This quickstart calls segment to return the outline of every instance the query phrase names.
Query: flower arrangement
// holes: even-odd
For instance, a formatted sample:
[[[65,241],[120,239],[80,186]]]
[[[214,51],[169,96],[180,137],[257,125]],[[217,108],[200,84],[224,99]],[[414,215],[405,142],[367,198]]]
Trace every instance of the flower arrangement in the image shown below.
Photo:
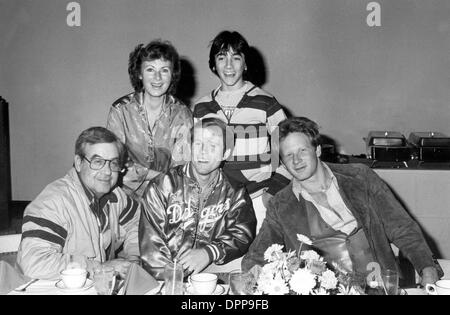
[[[349,279],[346,274],[339,270],[339,266],[334,265],[334,271],[329,269],[326,263],[320,255],[313,250],[301,251],[302,244],[313,245],[307,236],[297,234],[300,246],[297,254],[295,251],[286,252],[282,252],[283,246],[278,244],[274,244],[267,249],[264,255],[267,264],[260,269],[255,278],[256,282],[254,286],[256,294],[283,295],[287,294],[310,295],[359,295],[360,293],[350,285]]]

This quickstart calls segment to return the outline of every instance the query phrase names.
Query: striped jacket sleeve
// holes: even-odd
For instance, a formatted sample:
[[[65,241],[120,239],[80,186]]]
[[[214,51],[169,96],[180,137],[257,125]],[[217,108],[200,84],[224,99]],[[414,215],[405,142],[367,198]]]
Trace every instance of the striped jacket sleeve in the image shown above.
[[[247,252],[250,245],[254,240],[256,232],[256,218],[251,199],[245,189],[240,189],[236,194],[234,201],[227,213],[222,219],[226,227],[224,228],[222,233],[215,235],[213,235],[211,243],[206,245],[205,249],[210,257],[210,261],[220,265],[227,263],[234,259],[241,257]]]
[[[131,260],[136,260],[140,255],[139,250],[138,233],[138,229],[141,210],[141,204],[137,201],[125,194],[126,198],[125,206],[121,212],[119,218],[119,222],[120,228],[125,231],[124,250],[125,258]]]
[[[40,200],[38,199],[30,204],[25,210],[24,215],[22,229],[22,239],[17,258],[17,262],[24,274],[32,278],[47,279],[57,279],[61,270],[65,269],[70,260],[70,255],[62,253],[67,237],[67,232],[62,213],[58,208],[57,201],[52,199]],[[77,257],[78,262],[87,264],[87,259],[83,257]]]

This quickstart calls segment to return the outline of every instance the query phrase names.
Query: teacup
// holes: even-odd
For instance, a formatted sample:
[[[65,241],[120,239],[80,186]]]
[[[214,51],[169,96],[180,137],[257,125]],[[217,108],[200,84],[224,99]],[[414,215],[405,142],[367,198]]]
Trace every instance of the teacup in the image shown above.
[[[217,275],[210,273],[199,273],[189,277],[189,282],[195,292],[196,293],[202,295],[207,295],[212,294],[215,290],[217,285],[217,281],[218,279]]]
[[[438,280],[434,285],[432,284],[427,284],[425,288],[427,293],[431,295],[450,295],[450,280]]]
[[[79,268],[76,268],[72,269],[68,269],[61,271],[60,275],[62,280],[64,284],[67,289],[78,289],[83,287],[84,286],[87,279],[87,272],[85,269]]]

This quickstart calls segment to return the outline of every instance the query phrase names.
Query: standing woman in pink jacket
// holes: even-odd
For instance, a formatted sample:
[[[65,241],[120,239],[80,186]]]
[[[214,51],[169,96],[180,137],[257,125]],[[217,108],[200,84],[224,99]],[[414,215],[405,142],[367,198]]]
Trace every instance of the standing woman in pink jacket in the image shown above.
[[[150,180],[170,167],[183,164],[187,161],[189,154],[190,140],[188,135],[193,123],[192,115],[190,109],[174,96],[181,71],[180,67],[179,54],[169,41],[154,40],[145,46],[141,43],[130,53],[128,68],[130,79],[134,92],[122,97],[113,103],[108,116],[107,128],[116,134],[119,139],[125,144],[128,150],[128,156],[127,171],[123,179],[124,190],[139,198]]]

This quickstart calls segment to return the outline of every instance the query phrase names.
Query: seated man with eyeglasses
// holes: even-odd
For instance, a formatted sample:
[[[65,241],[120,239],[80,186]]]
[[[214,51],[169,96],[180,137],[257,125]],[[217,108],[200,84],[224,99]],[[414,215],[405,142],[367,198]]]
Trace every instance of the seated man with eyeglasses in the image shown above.
[[[32,278],[47,279],[58,279],[61,271],[67,268],[78,266],[91,271],[100,263],[112,266],[123,276],[131,262],[139,259],[138,230],[140,207],[138,203],[124,193],[122,189],[116,186],[123,164],[125,148],[113,133],[102,127],[92,127],[82,132],[76,141],[74,163],[73,167],[64,177],[49,184],[25,210],[22,229],[22,239],[18,253],[17,262],[24,274]]]

